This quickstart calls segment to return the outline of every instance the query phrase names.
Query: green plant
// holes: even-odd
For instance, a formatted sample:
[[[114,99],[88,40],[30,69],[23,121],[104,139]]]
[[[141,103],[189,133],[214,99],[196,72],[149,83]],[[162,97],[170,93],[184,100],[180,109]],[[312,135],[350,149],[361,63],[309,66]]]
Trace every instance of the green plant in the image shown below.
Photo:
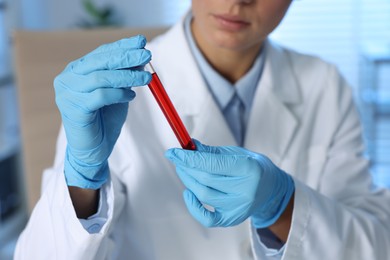
[[[105,26],[118,26],[118,23],[114,20],[113,16],[114,14],[114,10],[111,6],[99,7],[92,1],[94,0],[82,0],[83,9],[85,10],[88,15],[88,19],[86,21],[85,19],[81,21],[80,26],[86,28],[98,27]]]

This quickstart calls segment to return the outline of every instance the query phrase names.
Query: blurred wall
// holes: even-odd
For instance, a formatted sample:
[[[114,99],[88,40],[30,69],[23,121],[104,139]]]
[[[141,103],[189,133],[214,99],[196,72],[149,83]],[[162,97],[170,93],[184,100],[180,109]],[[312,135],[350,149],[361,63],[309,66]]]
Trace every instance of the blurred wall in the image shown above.
[[[190,0],[168,0],[170,1],[156,0],[94,0],[93,2],[100,7],[111,5],[115,10],[116,18],[125,26],[149,27],[170,25],[177,21],[190,5]],[[30,29],[41,29],[52,30],[57,29],[72,28],[76,27],[80,20],[87,16],[82,6],[82,0],[18,0],[22,2],[23,20],[23,27]]]

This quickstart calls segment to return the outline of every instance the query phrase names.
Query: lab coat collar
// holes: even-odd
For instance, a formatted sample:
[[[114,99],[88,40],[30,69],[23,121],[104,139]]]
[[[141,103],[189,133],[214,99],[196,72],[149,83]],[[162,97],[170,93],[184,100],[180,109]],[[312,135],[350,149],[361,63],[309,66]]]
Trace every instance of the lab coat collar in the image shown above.
[[[302,99],[298,82],[294,74],[291,58],[286,50],[273,43],[268,39],[264,46],[266,55],[265,59],[264,70],[255,94],[251,114],[249,118],[245,139],[244,146],[249,149],[261,153],[267,150],[267,155],[274,162],[278,164],[284,157],[295,133],[298,125],[298,120],[289,108],[300,103]]]
[[[175,75],[175,85],[180,84],[182,92],[175,88],[174,93],[170,93],[176,101],[175,106],[179,106],[183,109],[182,113],[189,115],[193,115],[200,112],[204,98],[210,94],[206,85],[186,39],[184,28],[184,16],[181,23],[177,23],[173,28],[167,32],[167,37],[163,38],[159,45],[160,49],[170,51],[163,51],[158,55],[165,55],[166,57],[160,57],[163,61],[171,60],[169,68],[166,68],[166,63],[164,63],[164,71],[169,71]],[[288,104],[297,104],[301,102],[301,95],[297,80],[293,70],[291,58],[285,49],[267,39],[264,44],[265,60],[263,76],[260,82],[260,87],[264,88],[264,85],[271,90],[281,102]],[[170,88],[171,84],[166,84],[166,88]],[[172,50],[172,46],[179,46],[177,47]],[[190,80],[191,84],[187,84]]]
[[[266,76],[263,77],[263,79],[268,79],[261,83],[269,85],[275,94],[278,99],[287,104],[299,104],[302,99],[300,90],[296,75],[293,70],[292,61],[290,55],[286,50],[275,43],[268,39],[267,39],[265,43],[266,60],[265,64]]]

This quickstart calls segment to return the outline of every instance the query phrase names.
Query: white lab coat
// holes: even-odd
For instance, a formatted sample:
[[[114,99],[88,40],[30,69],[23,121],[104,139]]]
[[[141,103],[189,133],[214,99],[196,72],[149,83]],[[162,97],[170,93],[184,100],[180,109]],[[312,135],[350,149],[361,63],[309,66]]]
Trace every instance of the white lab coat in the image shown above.
[[[390,198],[389,191],[374,189],[368,170],[368,162],[362,157],[363,147],[358,117],[353,102],[351,91],[333,66],[313,57],[306,56],[278,46],[268,41],[265,46],[265,65],[263,74],[256,92],[246,134],[245,147],[256,152],[266,154],[274,163],[293,176],[296,186],[293,219],[289,237],[284,250],[283,259],[390,259]],[[137,98],[130,104],[128,118],[109,161],[112,179],[104,186],[108,199],[107,221],[98,234],[91,234],[84,229],[75,215],[63,176],[63,161],[66,142],[63,132],[59,136],[55,165],[45,172],[42,196],[17,244],[16,259],[125,259],[210,260],[219,259],[228,260],[262,258],[262,250],[257,235],[252,233],[249,220],[233,228],[204,228],[191,217],[185,207],[182,197],[183,185],[177,177],[173,166],[163,155],[166,149],[179,145],[148,88],[137,88]],[[147,46],[153,53],[153,64],[186,126],[191,136],[208,145],[236,145],[235,141],[220,111],[208,89],[198,69],[185,38],[182,22]]]

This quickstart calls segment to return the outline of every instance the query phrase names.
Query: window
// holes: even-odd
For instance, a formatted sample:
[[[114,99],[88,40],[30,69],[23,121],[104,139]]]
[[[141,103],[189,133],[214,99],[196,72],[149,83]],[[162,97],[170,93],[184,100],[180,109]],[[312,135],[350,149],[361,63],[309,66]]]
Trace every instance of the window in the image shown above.
[[[16,103],[15,90],[12,84],[11,67],[9,52],[9,42],[4,21],[6,7],[5,2],[0,2],[0,222],[10,216],[21,204],[21,196],[19,188],[18,160],[19,150],[18,119],[17,107]]]
[[[4,16],[5,8],[5,2],[0,2],[0,78],[2,78],[5,76],[7,69],[6,70],[6,65],[8,61],[8,59],[6,56],[6,41],[5,26],[4,21],[5,23],[5,14]]]
[[[292,1],[292,6],[282,23],[273,33],[271,38],[293,49],[318,56],[336,65],[355,91],[358,103],[360,107],[369,155],[373,161],[373,175],[377,183],[390,187],[390,137],[388,133],[390,128],[390,120],[378,116],[379,114],[371,111],[375,104],[367,104],[361,101],[362,88],[371,87],[380,87],[386,91],[376,93],[376,100],[387,101],[386,107],[390,107],[390,78],[389,69],[390,65],[378,67],[376,72],[368,71],[365,66],[361,65],[363,56],[369,55],[374,56],[381,55],[380,59],[386,58],[390,61],[390,0],[346,0],[342,1],[332,0],[297,1]],[[378,76],[377,86],[372,86],[375,82],[370,74],[374,74]],[[385,116],[390,117],[390,108]],[[368,76],[369,80],[362,80]],[[371,53],[366,53],[369,48]]]
[[[358,23],[355,16],[359,9],[356,5],[356,0],[345,0],[341,1],[333,0],[315,0],[311,1],[293,1],[292,5],[287,15],[278,28],[273,34],[272,38],[296,50],[317,55],[337,65],[353,87],[357,85],[357,73]]]

